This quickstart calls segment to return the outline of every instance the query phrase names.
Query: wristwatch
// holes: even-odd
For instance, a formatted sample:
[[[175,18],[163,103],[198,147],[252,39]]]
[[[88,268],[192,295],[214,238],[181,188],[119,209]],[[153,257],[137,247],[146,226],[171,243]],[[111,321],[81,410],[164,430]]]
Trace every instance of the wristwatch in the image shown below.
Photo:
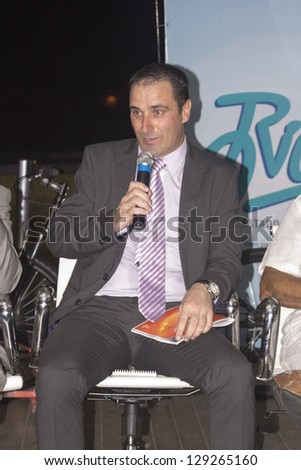
[[[199,280],[195,282],[198,283],[200,283],[205,285],[207,289],[209,294],[211,295],[213,303],[216,303],[218,299],[220,294],[220,290],[217,284],[211,281],[207,280]]]

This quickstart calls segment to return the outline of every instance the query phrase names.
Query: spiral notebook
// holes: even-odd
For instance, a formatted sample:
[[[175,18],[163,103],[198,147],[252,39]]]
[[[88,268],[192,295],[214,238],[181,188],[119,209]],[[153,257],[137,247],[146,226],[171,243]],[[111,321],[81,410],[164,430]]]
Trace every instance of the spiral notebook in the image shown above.
[[[177,388],[183,388],[192,387],[190,384],[175,377],[169,377],[162,375],[157,374],[157,372],[153,371],[129,370],[114,370],[111,375],[96,385],[96,387],[101,388],[133,388],[131,387],[140,388],[153,387],[162,389]]]
[[[131,329],[132,332],[138,334],[151,338],[158,341],[176,345],[183,341],[183,339],[177,340],[176,341],[175,334],[179,316],[179,307],[175,307],[166,311],[166,312],[161,318],[154,322],[147,320]],[[213,320],[213,327],[224,327],[229,325],[234,322],[234,318],[232,318],[222,314],[215,313]]]

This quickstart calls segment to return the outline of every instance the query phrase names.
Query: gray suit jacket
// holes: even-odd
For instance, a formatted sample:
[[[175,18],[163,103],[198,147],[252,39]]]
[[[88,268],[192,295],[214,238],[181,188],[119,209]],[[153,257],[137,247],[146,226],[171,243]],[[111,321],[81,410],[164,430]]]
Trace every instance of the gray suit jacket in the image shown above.
[[[86,146],[81,166],[75,176],[73,192],[65,201],[50,227],[48,242],[48,247],[55,256],[69,258],[77,258],[77,262],[61,302],[51,318],[54,322],[90,299],[111,277],[119,264],[125,245],[126,238],[116,238],[113,227],[113,212],[128,189],[129,182],[134,180],[138,147],[135,139]],[[207,151],[197,149],[188,144],[188,149],[183,175],[179,214],[180,220],[180,255],[184,278],[187,290],[197,279],[207,279],[217,283],[221,291],[220,301],[225,300],[231,291],[235,289],[241,278],[241,245],[238,238],[239,224],[235,224],[239,209],[237,191],[237,171],[234,165]]]
[[[11,228],[10,212],[11,208],[10,201],[11,203],[11,193],[9,189],[1,185],[0,186],[0,294],[6,294],[12,292],[16,286],[22,273],[22,266],[13,244],[13,236]]]

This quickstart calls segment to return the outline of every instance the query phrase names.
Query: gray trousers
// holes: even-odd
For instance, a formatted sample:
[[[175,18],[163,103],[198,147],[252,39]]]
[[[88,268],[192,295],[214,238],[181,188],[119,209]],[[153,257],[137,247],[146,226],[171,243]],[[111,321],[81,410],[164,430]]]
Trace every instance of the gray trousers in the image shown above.
[[[255,383],[250,364],[242,354],[219,332],[214,328],[192,341],[183,342],[176,346],[155,341],[130,332],[131,327],[145,320],[138,310],[136,298],[122,298],[104,296],[94,298],[61,320],[47,339],[43,347],[36,384],[37,400],[37,440],[39,449],[84,449],[83,402],[87,393],[94,385],[108,376],[115,369],[127,368],[129,363],[139,369],[154,370],[163,375],[176,376],[199,388],[207,394],[209,405],[209,437],[211,449],[253,449],[255,432],[255,402],[254,389]]]

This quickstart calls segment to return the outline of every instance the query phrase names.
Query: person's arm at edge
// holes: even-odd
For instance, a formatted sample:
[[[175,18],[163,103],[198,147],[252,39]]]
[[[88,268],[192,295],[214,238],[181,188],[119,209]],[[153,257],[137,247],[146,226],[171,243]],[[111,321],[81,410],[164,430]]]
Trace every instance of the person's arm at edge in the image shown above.
[[[4,221],[0,218],[0,238],[1,242],[0,259],[0,290],[1,294],[8,294],[14,290],[19,280],[22,273],[22,266],[17,253],[11,241],[12,235],[8,224],[6,225]]]
[[[272,297],[278,300],[281,306],[289,308],[301,308],[301,278],[292,275],[278,270],[270,266],[266,266],[262,275],[260,283],[260,299],[262,300],[267,297]]]

